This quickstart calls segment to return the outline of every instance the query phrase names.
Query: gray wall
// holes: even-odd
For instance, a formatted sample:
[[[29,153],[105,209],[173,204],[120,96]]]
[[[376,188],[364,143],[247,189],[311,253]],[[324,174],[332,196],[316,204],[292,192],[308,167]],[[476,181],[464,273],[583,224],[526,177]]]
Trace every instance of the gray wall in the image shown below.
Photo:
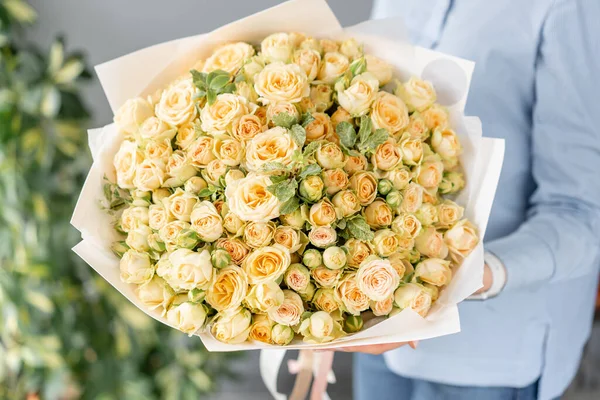
[[[178,38],[210,31],[220,26],[282,2],[277,0],[100,0],[29,0],[39,14],[39,20],[32,32],[30,39],[48,47],[55,34],[64,34],[67,40],[67,48],[82,50],[88,55],[88,63],[92,66],[114,58],[151,45]],[[372,0],[329,0],[328,2],[343,25],[351,25],[367,19],[372,5]],[[112,115],[107,102],[98,83],[94,81],[85,90],[87,104],[94,114],[92,125],[99,126],[110,122]]]

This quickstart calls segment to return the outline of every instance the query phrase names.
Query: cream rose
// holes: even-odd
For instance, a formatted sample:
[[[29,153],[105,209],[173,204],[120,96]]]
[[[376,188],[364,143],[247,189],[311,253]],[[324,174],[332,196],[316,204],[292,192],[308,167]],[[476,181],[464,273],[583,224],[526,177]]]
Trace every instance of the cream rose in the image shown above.
[[[210,136],[200,136],[193,142],[189,146],[187,152],[187,156],[193,166],[199,168],[205,168],[208,164],[208,163],[216,158],[212,150],[214,145],[214,138]]]
[[[264,343],[271,344],[272,342],[272,329],[275,323],[266,315],[263,314],[253,315],[253,320],[252,324],[250,328],[249,339],[259,341]]]
[[[156,116],[161,120],[173,126],[180,126],[193,120],[197,116],[197,112],[194,97],[197,93],[197,89],[190,78],[188,79],[183,79],[175,83],[165,90],[161,96],[160,100],[156,106]]]
[[[354,238],[351,238],[343,245],[347,252],[347,263],[349,267],[354,268],[358,268],[363,261],[373,253],[373,251],[371,247],[368,243]]]
[[[164,206],[163,204],[154,204],[149,206],[148,213],[148,223],[151,228],[155,230],[159,230],[165,225],[170,222],[174,220],[174,218]]]
[[[171,145],[171,141],[168,139],[164,139],[160,140],[152,140],[147,143],[145,149],[145,154],[146,158],[152,160],[156,163],[165,166],[167,162],[173,151]]]
[[[126,101],[119,109],[115,115],[114,121],[118,129],[123,132],[130,135],[134,135],[142,124],[149,118],[154,117],[154,111],[151,104],[143,98],[137,97]]]
[[[216,311],[231,310],[239,307],[246,296],[248,291],[248,280],[244,271],[239,266],[229,266],[220,270],[209,287],[206,296],[206,300]]]
[[[408,134],[411,138],[416,139],[424,140],[428,137],[429,133],[429,129],[425,121],[419,113],[415,112],[409,117],[409,121],[408,125],[405,129],[404,132]]]
[[[315,111],[320,112],[324,112],[330,108],[333,104],[333,90],[331,86],[326,84],[319,84],[311,86],[310,98],[315,107]]]
[[[355,193],[351,190],[342,190],[334,195],[332,199],[332,203],[334,206],[338,215],[342,217],[348,217],[356,213],[361,210],[361,203],[359,199]]]
[[[310,224],[317,227],[320,226],[328,226],[335,222],[337,218],[335,209],[333,204],[327,198],[312,205],[309,211],[309,220]]]
[[[257,115],[248,114],[241,117],[233,126],[232,132],[232,136],[238,140],[245,142],[250,140],[260,133],[265,131],[267,127],[266,126]]]
[[[249,253],[250,249],[247,244],[238,238],[222,238],[217,240],[215,244],[215,248],[219,249],[220,248],[226,250],[229,254],[233,263],[237,265],[241,265]]]
[[[164,280],[155,275],[150,281],[140,286],[136,289],[136,293],[142,304],[150,310],[162,310],[163,314],[171,303],[174,297],[174,292],[164,281]]]
[[[203,178],[209,184],[216,186],[222,186],[222,179],[228,171],[228,166],[224,164],[221,160],[215,159],[208,163],[205,169],[201,170],[201,174]]]
[[[318,164],[325,169],[343,168],[345,164],[345,158],[344,154],[341,149],[338,145],[332,142],[326,142],[319,147],[315,153],[315,158]]]
[[[182,221],[176,221],[178,220],[166,223],[159,231],[159,236],[163,243],[165,243],[167,250],[170,251],[174,250],[177,246],[177,239],[180,233],[185,230],[191,229],[191,225],[189,223]]]
[[[387,173],[382,174],[381,178],[387,179],[391,181],[394,189],[398,190],[402,190],[406,188],[412,177],[411,171],[406,167],[400,167],[390,171],[385,172]]]
[[[220,238],[224,231],[222,218],[213,204],[208,201],[197,202],[190,215],[191,227],[195,230],[203,241],[209,242],[213,242]]]
[[[333,245],[337,240],[337,234],[335,229],[330,226],[320,226],[316,227],[313,227],[309,233],[308,237],[310,242],[315,246],[321,248],[326,248],[331,245]]]
[[[352,117],[344,108],[340,107],[338,107],[334,113],[331,116],[330,120],[334,128],[336,128],[339,123],[342,122],[347,122],[351,124],[353,124],[354,119]]]
[[[437,156],[430,156],[421,163],[417,168],[415,172],[417,182],[426,189],[431,189],[436,191],[443,177],[443,172],[444,168],[443,164]]]
[[[223,218],[223,225],[226,230],[233,235],[238,236],[242,234],[245,226],[245,222],[243,221],[233,213],[229,211]]]
[[[166,171],[169,178],[164,182],[164,186],[171,187],[179,186],[185,183],[187,180],[196,175],[196,169],[192,164],[187,155],[179,150],[172,153],[167,162],[166,167]]]
[[[345,311],[352,315],[360,315],[360,312],[367,310],[369,307],[369,298],[358,286],[356,278],[356,273],[350,273],[345,276],[342,279],[335,289],[336,297],[341,304],[344,310]]]
[[[221,342],[231,344],[236,344],[245,342],[248,338],[252,321],[252,315],[249,310],[239,307],[218,314],[218,316],[212,326],[211,331],[214,337]]]
[[[236,42],[223,45],[215,50],[211,56],[205,62],[203,70],[205,72],[211,72],[217,70],[222,70],[227,72],[233,74],[239,70],[249,58],[253,56],[255,52],[253,47],[249,44],[242,42]]]
[[[251,173],[244,178],[236,181],[226,187],[225,192],[228,207],[234,213],[243,221],[266,222],[279,216],[280,203],[278,199],[266,188],[272,184],[269,176],[257,175]]]
[[[162,275],[158,274],[176,291],[197,289],[207,290],[211,283],[214,271],[211,261],[209,250],[204,250],[201,252],[196,252],[186,249],[178,249],[168,255],[168,260],[171,266],[165,271],[161,271]]]
[[[382,86],[390,82],[393,76],[393,69],[391,65],[385,61],[377,57],[367,54],[365,57],[367,67],[367,71],[375,76],[379,82],[380,85]]]
[[[371,161],[374,167],[380,170],[387,171],[394,170],[401,162],[402,158],[402,154],[400,149],[393,138],[390,138],[383,143],[377,146],[372,156]]]
[[[199,134],[196,130],[194,122],[189,122],[182,125],[177,129],[177,133],[175,137],[175,144],[184,151],[198,138]]]
[[[364,171],[360,171],[353,174],[350,179],[350,188],[355,191],[358,197],[359,201],[362,206],[366,206],[373,202],[377,194],[377,189],[378,181],[373,173]]]
[[[213,152],[217,158],[225,165],[231,167],[239,165],[243,158],[244,154],[244,150],[241,142],[227,135],[219,135],[215,137]]]
[[[431,306],[432,302],[431,294],[422,285],[415,283],[408,283],[400,286],[394,293],[394,304],[402,310],[408,308],[409,308],[416,312],[423,317],[426,316]]]
[[[450,200],[446,200],[437,206],[437,211],[438,221],[436,226],[440,228],[449,228],[457,222],[463,217],[464,212],[464,208]]]
[[[181,331],[191,336],[192,335],[203,327],[205,321],[207,316],[204,306],[200,304],[194,304],[189,302],[185,302],[178,305],[171,307],[166,314],[167,320],[172,326],[174,326]]]
[[[134,182],[137,166],[142,163],[144,159],[144,153],[138,148],[136,143],[131,141],[125,140],[121,144],[119,149],[114,157],[113,164],[115,168],[117,181],[118,186],[124,189],[131,189],[135,188]]]
[[[213,135],[227,133],[232,133],[233,127],[242,116],[253,113],[255,105],[249,103],[247,99],[241,96],[229,93],[224,93],[217,96],[213,104],[206,103],[200,114],[200,118],[202,122],[202,130]]]
[[[410,166],[417,165],[422,161],[424,153],[422,140],[418,139],[414,139],[406,134],[402,136],[399,144],[402,155],[402,160],[405,164]]]
[[[194,207],[197,203],[197,197],[188,193],[184,191],[179,187],[173,194],[163,201],[165,205],[169,211],[176,219],[188,222],[190,222],[190,216]]]
[[[451,129],[435,129],[432,134],[431,140],[431,144],[434,151],[438,154],[444,159],[451,159],[459,156],[461,152],[462,148],[459,139],[455,132]]]
[[[387,130],[389,134],[394,135],[408,126],[409,120],[408,109],[401,99],[393,94],[381,91],[377,94],[372,106],[371,118],[373,122],[373,126],[376,130],[382,128]]]
[[[398,234],[403,237],[416,238],[420,232],[422,227],[421,223],[418,218],[414,215],[409,213],[401,213],[392,221],[391,229]]]
[[[382,257],[388,257],[400,248],[400,238],[398,234],[389,229],[382,229],[375,232],[374,238],[372,242],[374,249],[377,254]]]
[[[126,283],[141,285],[151,280],[154,274],[154,268],[147,253],[135,251],[130,249],[126,251],[120,261],[120,280]]]
[[[266,104],[272,102],[285,101],[291,103],[297,103],[304,97],[309,96],[310,92],[309,83],[305,72],[301,67],[296,64],[284,64],[280,62],[275,62],[266,66],[255,78],[255,90],[260,97],[259,100]]]
[[[265,59],[261,56],[253,56],[243,65],[241,70],[244,76],[249,83],[254,83],[256,76],[264,69],[265,65]]]
[[[350,176],[357,172],[366,170],[368,162],[366,156],[359,154],[355,156],[348,156],[344,169]]]
[[[281,346],[288,345],[293,340],[295,335],[293,329],[289,326],[279,324],[275,324],[272,329],[271,334],[271,338],[273,343],[279,345],[283,345]]]
[[[423,187],[416,183],[410,182],[403,191],[403,197],[402,202],[400,206],[401,211],[405,212],[414,213],[420,208],[423,203]]]
[[[305,292],[310,283],[310,278],[311,276],[309,271],[304,265],[300,264],[292,264],[285,272],[283,281],[288,288],[298,293],[302,293]]]
[[[328,268],[324,266],[320,266],[311,270],[311,275],[315,281],[320,287],[327,288],[332,288],[336,286],[343,272],[343,269],[333,270]]]
[[[402,280],[402,278],[411,274],[414,272],[414,268],[410,262],[403,253],[397,252],[388,257],[388,260],[396,271],[400,277]]]
[[[436,99],[436,93],[431,82],[414,77],[413,77],[403,84],[399,84],[395,91],[396,95],[403,99],[411,112],[415,111],[422,112],[435,103]]]
[[[319,69],[317,76],[318,80],[324,83],[328,84],[332,84],[342,75],[349,69],[349,62],[348,58],[344,55],[340,53],[336,52],[327,52],[324,56]]]
[[[128,232],[132,229],[141,224],[144,225],[148,225],[149,221],[149,211],[147,207],[136,206],[125,209],[121,215],[120,224],[120,229],[124,232]]]
[[[245,302],[249,308],[256,312],[266,312],[283,304],[284,300],[284,292],[275,281],[268,281],[251,286],[249,293],[245,298]]]
[[[261,53],[267,62],[281,62],[285,63],[289,61],[291,57],[294,48],[294,44],[287,33],[275,33],[266,37],[261,43]]]
[[[444,233],[444,240],[447,245],[453,259],[457,261],[462,261],[462,259],[469,255],[472,250],[476,247],[479,242],[479,239],[477,229],[472,223],[465,219],[458,222]]]
[[[257,135],[247,143],[246,151],[245,166],[251,171],[260,171],[263,166],[268,163],[280,163],[287,166],[292,163],[294,153],[299,149],[297,144],[287,132],[285,128],[279,127],[275,127]]]
[[[452,271],[450,268],[450,261],[434,258],[430,258],[422,261],[415,267],[415,277],[420,279],[420,280],[436,286],[443,286],[448,284],[452,277]]]
[[[243,234],[245,243],[252,248],[258,248],[262,247],[267,246],[272,242],[274,236],[275,230],[275,224],[271,222],[251,222],[247,224]]]
[[[301,67],[305,72],[307,76],[308,81],[312,81],[316,78],[319,68],[321,60],[321,56],[319,52],[315,50],[307,48],[303,48],[305,49],[300,49],[294,52],[293,58],[293,62]]]
[[[324,311],[328,313],[333,313],[339,309],[339,305],[335,296],[334,290],[331,288],[319,288],[316,292],[313,298],[313,303],[318,310]]]
[[[160,164],[150,159],[146,159],[139,164],[136,168],[135,177],[133,183],[137,189],[145,191],[151,191],[160,187],[165,181],[165,173],[163,165]]]
[[[329,342],[344,335],[340,325],[326,312],[322,311],[318,311],[313,313],[307,318],[304,319],[300,325],[299,330],[300,333],[303,337],[303,341],[307,343],[313,343],[317,344]]]
[[[308,241],[306,235],[302,232],[289,226],[280,225],[276,229],[274,235],[274,239],[275,243],[279,244],[287,248],[290,253],[294,253],[300,249],[305,246]]]
[[[267,106],[267,110],[266,114],[267,120],[271,127],[275,125],[273,121],[275,117],[282,113],[285,113],[297,120],[300,118],[300,114],[298,110],[294,104],[287,102],[272,102]]]
[[[449,249],[444,240],[444,236],[433,227],[429,227],[422,230],[415,240],[415,247],[421,254],[431,258],[438,258],[445,259],[448,254]]]
[[[353,116],[355,117],[363,115],[369,111],[378,91],[379,83],[375,76],[367,72],[358,75],[353,78],[349,87],[343,90],[338,90],[337,94],[339,104]]]
[[[277,279],[283,275],[286,270],[290,265],[291,261],[290,254],[287,248],[277,244],[272,245],[254,250],[245,260],[242,266],[248,277],[250,284],[256,284]]]
[[[388,226],[392,223],[392,217],[393,219],[392,211],[388,204],[382,199],[376,199],[375,201],[363,209],[363,214],[367,223],[370,227],[374,229],[378,229],[383,227]]]
[[[421,118],[422,117],[426,125],[430,130],[441,129],[446,129],[449,125],[449,114],[447,109],[437,104],[434,104],[425,111],[421,113]]]
[[[156,117],[150,117],[144,121],[137,132],[139,136],[142,140],[157,140],[157,141],[165,139],[172,140],[178,130]]]
[[[389,261],[381,259],[375,256],[371,256],[361,264],[356,274],[356,279],[359,289],[372,301],[382,301],[390,297],[398,286],[400,282],[400,277]]]
[[[303,314],[304,310],[303,302],[300,296],[292,290],[284,290],[284,300],[282,304],[269,310],[268,314],[271,319],[279,324],[289,326],[296,326],[300,321],[301,315]]]
[[[394,299],[393,294],[385,299],[378,301],[370,301],[370,307],[373,312],[374,316],[386,316],[391,313],[394,303]]]

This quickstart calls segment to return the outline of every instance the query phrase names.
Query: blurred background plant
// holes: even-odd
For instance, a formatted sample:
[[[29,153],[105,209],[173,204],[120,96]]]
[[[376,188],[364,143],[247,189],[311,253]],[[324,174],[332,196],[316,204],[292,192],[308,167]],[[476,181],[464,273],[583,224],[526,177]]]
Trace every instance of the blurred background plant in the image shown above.
[[[70,251],[71,247],[79,241],[79,234],[68,223],[82,183],[91,161],[85,141],[90,115],[81,98],[80,85],[91,76],[80,53],[66,53],[64,41],[57,39],[48,50],[42,50],[24,40],[23,35],[36,18],[36,11],[23,0],[0,0],[0,399],[195,399],[216,388],[217,378],[229,376],[228,361],[236,355],[212,354],[206,352],[197,338],[190,338],[156,322],[139,311]]]

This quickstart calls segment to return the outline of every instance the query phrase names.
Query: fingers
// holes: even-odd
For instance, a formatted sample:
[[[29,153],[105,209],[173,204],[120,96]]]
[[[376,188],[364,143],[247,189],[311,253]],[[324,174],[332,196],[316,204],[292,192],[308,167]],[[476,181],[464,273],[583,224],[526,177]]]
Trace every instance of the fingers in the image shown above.
[[[376,355],[379,355],[386,352],[400,347],[408,343],[413,349],[416,348],[417,342],[401,342],[399,343],[393,343],[376,345],[356,346],[352,346],[336,349],[337,351],[352,352],[357,352]]]

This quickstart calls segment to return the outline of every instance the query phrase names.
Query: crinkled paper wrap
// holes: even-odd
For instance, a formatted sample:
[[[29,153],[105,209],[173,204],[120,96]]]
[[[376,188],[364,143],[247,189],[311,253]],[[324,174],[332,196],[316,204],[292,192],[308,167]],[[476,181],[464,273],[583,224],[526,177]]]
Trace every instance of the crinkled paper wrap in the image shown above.
[[[464,107],[474,64],[465,60],[410,45],[405,38],[402,23],[396,19],[369,21],[344,30],[324,0],[292,0],[220,28],[210,33],[176,40],[144,49],[97,66],[96,70],[113,112],[117,110],[127,99],[152,93],[188,70],[199,59],[207,57],[217,43],[237,40],[257,43],[268,34],[279,31],[299,31],[313,36],[334,38],[353,37],[365,44],[365,52],[380,57],[395,66],[397,77],[404,80],[414,75],[432,81],[438,94],[438,102],[450,110],[452,124],[459,136],[464,149],[462,158],[467,184],[465,190],[460,193],[457,202],[465,207],[465,214],[479,229],[481,237],[484,235],[502,165],[504,150],[504,140],[483,138],[481,125],[477,117],[464,117]],[[170,325],[159,312],[147,310],[134,294],[134,286],[121,282],[119,275],[119,260],[110,250],[111,243],[118,238],[110,217],[99,205],[103,198],[103,175],[114,178],[113,158],[122,140],[114,125],[110,124],[102,128],[89,130],[89,144],[94,160],[74,212],[71,223],[82,233],[82,241],[72,249],[128,299],[146,313],[164,324]],[[454,277],[425,319],[408,309],[356,334],[323,345],[312,345],[296,340],[287,348],[318,349],[425,339],[460,332],[459,314],[456,304],[481,287],[483,270],[483,247],[481,242],[457,270]],[[225,344],[217,341],[208,332],[198,334],[209,351],[233,351],[275,347],[260,343]]]

